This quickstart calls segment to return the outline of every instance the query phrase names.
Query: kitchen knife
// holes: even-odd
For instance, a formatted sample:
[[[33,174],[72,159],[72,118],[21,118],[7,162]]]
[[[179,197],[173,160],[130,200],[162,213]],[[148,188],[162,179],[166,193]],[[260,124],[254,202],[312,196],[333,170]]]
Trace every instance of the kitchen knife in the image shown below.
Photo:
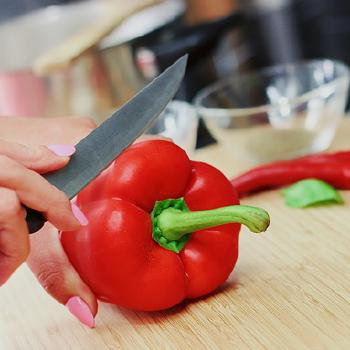
[[[178,60],[150,83],[128,102],[115,112],[98,127],[76,145],[76,152],[71,158],[67,166],[60,170],[44,176],[48,181],[62,191],[71,199],[95,178],[126,148],[149,127],[154,120],[159,116],[166,106],[174,96],[179,87],[185,72],[187,60],[187,55]],[[44,224],[46,220],[43,214],[30,208],[26,208],[27,213],[26,218],[30,234],[38,231]]]

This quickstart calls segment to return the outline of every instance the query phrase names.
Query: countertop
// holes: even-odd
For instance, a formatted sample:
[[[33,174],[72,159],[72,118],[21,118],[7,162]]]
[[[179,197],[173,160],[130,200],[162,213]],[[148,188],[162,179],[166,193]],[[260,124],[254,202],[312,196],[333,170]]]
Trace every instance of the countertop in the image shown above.
[[[342,192],[346,205],[303,210],[287,208],[279,191],[271,191],[252,196],[243,203],[264,207],[271,214],[271,225],[268,231],[261,235],[255,235],[242,228],[240,238],[240,253],[238,262],[228,281],[215,293],[199,300],[184,303],[168,311],[152,313],[133,312],[102,303],[96,321],[96,328],[91,330],[78,323],[64,308],[49,297],[36,282],[26,266],[21,267],[5,286],[0,289],[0,350],[81,349],[252,349],[350,349],[350,192]],[[247,165],[234,159],[228,151],[216,145],[196,152],[195,157],[217,166],[229,176],[236,174],[245,169]],[[346,120],[339,131],[331,149],[350,148],[350,120]]]

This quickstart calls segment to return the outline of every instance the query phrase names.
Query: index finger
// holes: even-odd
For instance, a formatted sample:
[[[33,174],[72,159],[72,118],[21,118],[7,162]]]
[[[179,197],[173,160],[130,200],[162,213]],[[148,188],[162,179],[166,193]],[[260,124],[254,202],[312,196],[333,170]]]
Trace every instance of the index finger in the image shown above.
[[[75,147],[68,145],[52,145],[48,147],[44,146],[27,146],[17,143],[6,141],[0,139],[0,154],[1,154],[15,160],[23,165],[27,168],[40,173],[45,173],[60,169],[68,163],[69,157],[75,152]],[[61,154],[57,154],[57,149],[61,150]]]
[[[58,189],[37,173],[24,167],[24,166],[5,156],[0,156],[0,169],[4,169],[0,173],[0,186],[8,188],[15,191],[21,203],[32,209],[42,212],[51,223],[59,229],[64,230],[73,230],[78,228],[80,224],[75,215],[73,214],[71,205],[69,200],[63,192]]]

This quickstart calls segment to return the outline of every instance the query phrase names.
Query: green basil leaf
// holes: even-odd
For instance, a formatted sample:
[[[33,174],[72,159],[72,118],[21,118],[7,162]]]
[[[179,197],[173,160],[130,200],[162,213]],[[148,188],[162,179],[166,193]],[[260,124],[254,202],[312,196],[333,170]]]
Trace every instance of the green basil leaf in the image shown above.
[[[335,204],[340,204],[344,203],[343,199],[337,191],[332,186],[325,182],[317,179],[305,179],[307,180],[302,180],[294,184],[287,188],[282,191],[284,195],[286,204],[287,205],[294,208],[304,208],[312,206],[326,205]]]

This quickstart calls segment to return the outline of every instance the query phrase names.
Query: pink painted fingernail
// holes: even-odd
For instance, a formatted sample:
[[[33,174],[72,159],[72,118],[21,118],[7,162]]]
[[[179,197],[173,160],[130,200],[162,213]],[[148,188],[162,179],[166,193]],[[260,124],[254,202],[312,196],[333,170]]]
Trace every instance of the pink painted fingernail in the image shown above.
[[[69,299],[65,306],[66,306],[71,313],[81,322],[91,328],[95,328],[95,321],[93,316],[88,306],[80,297],[76,296],[74,296]]]
[[[73,145],[56,144],[52,145],[46,146],[57,155],[60,156],[70,156],[74,154],[76,150],[74,146]]]
[[[71,203],[72,211],[77,220],[79,221],[82,226],[87,226],[88,224],[88,220],[87,218],[77,205],[73,203]]]

